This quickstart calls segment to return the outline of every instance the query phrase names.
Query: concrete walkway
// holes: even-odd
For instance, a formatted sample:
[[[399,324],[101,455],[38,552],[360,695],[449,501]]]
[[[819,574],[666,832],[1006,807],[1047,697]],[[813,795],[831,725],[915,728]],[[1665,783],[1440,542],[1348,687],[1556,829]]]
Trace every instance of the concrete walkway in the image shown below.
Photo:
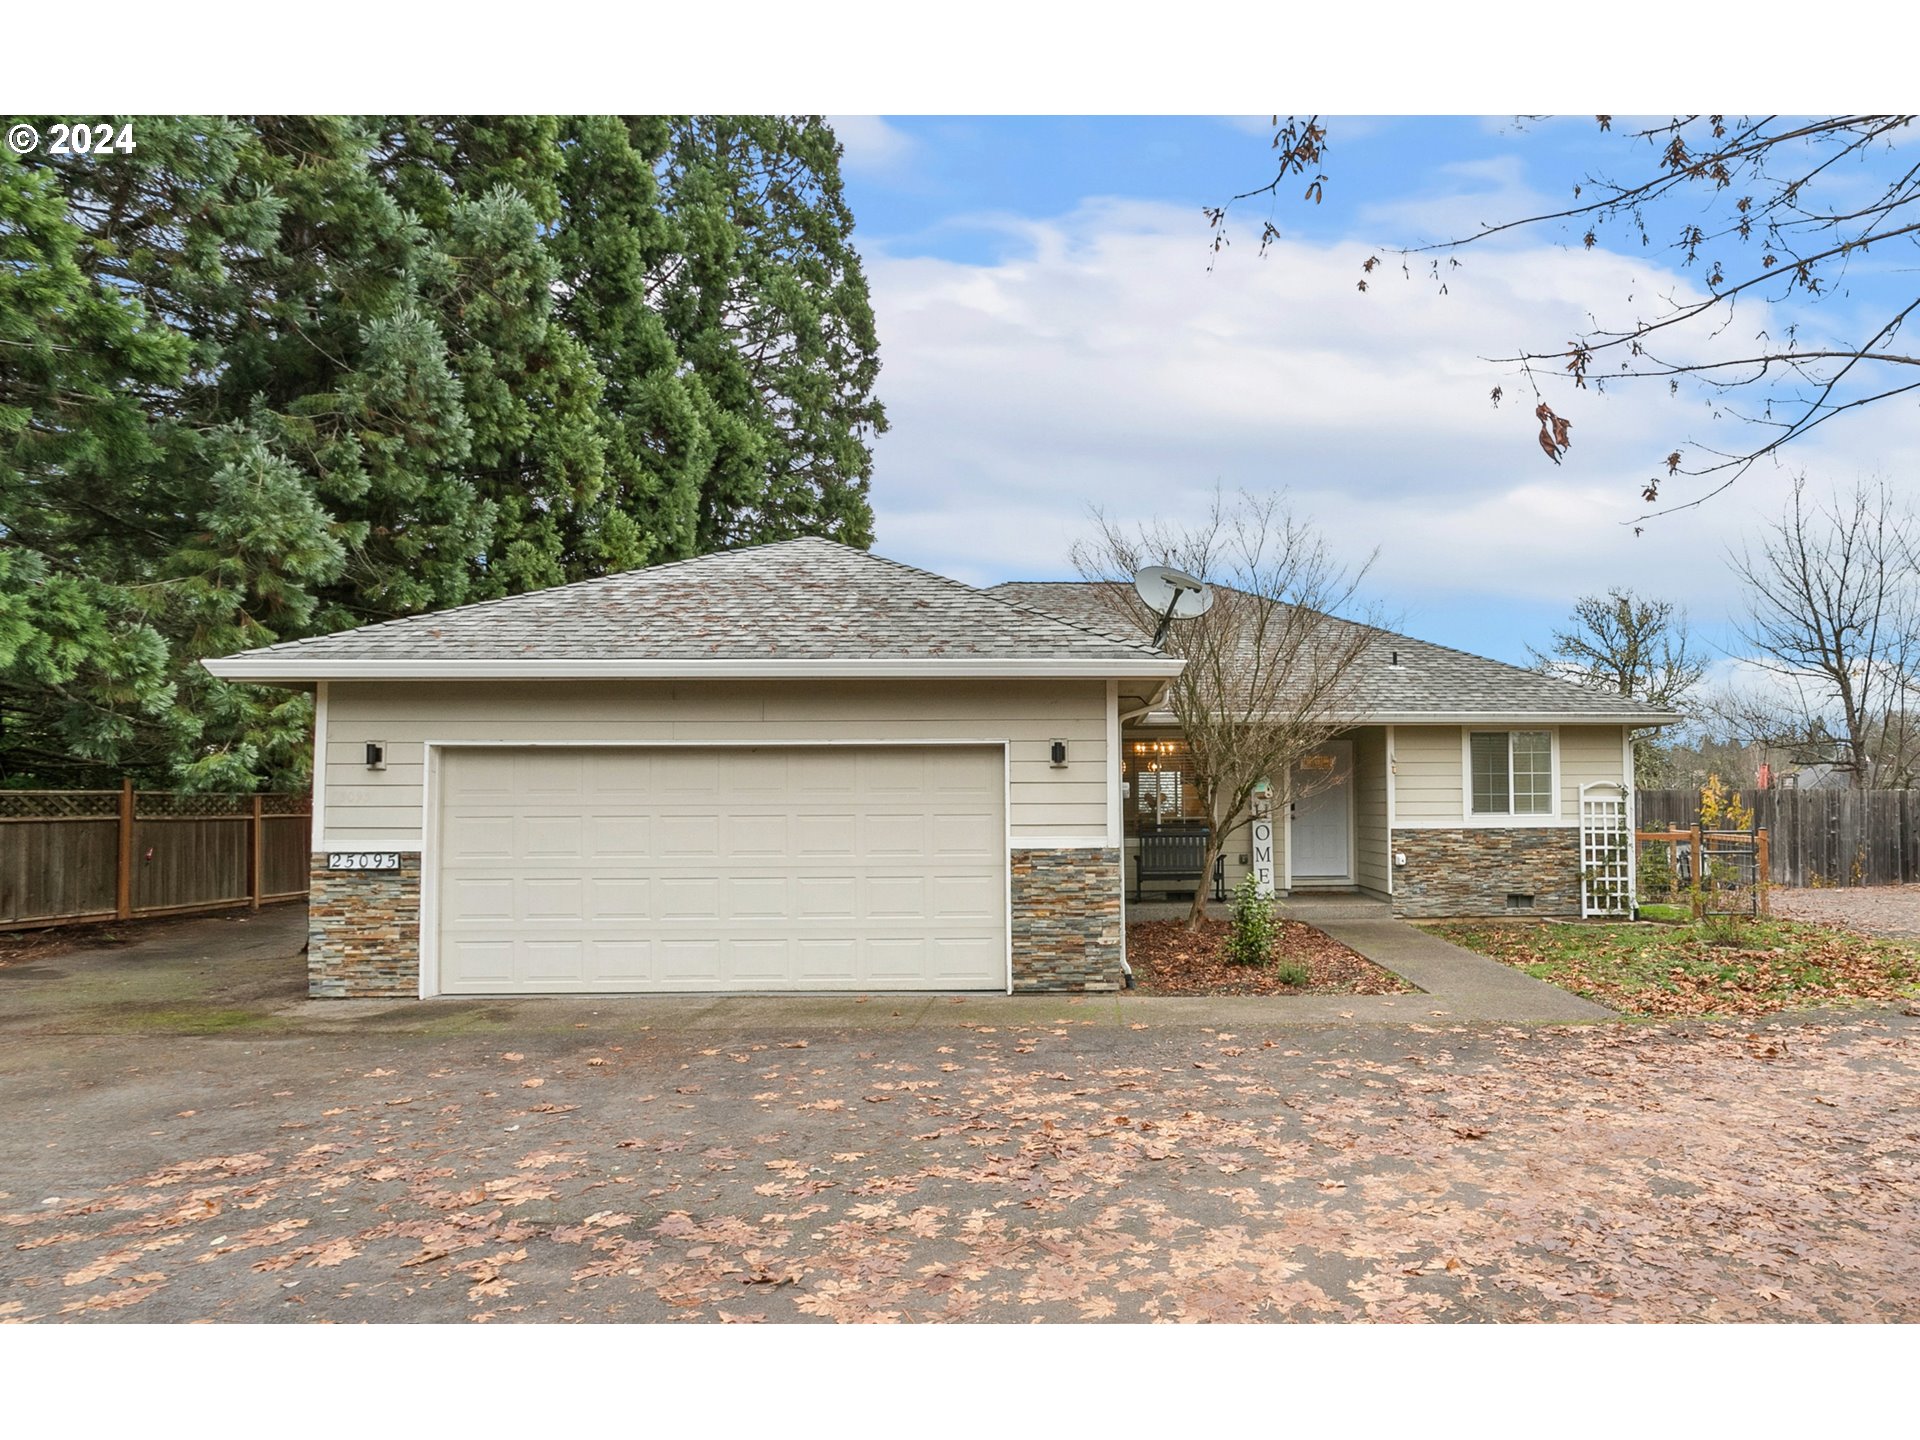
[[[1579,1022],[1611,1018],[1614,1012],[1504,964],[1455,945],[1400,920],[1388,918],[1316,919],[1312,923],[1336,940],[1422,989],[1431,1013],[1457,1021],[1486,1021],[1523,1024]],[[1405,997],[1351,997],[1356,1003],[1413,998]],[[1366,1016],[1369,1019],[1397,1019],[1399,1015]]]

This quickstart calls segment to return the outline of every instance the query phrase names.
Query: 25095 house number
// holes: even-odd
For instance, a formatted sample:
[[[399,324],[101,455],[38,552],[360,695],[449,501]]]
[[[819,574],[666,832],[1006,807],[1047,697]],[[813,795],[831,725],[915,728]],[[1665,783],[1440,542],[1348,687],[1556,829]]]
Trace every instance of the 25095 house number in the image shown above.
[[[400,855],[396,852],[328,852],[328,871],[397,871],[400,867]]]

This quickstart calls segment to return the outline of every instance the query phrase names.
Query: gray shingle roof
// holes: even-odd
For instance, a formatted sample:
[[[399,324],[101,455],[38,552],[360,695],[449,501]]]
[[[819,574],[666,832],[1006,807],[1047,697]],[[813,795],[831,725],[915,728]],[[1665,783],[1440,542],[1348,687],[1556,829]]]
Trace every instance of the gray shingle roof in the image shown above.
[[[1611,718],[1651,725],[1678,718],[1640,701],[1393,632],[1377,630],[1354,688],[1358,714],[1369,717],[1486,716]],[[1098,628],[1119,628],[1125,620],[1091,582],[1006,582],[986,592]]]
[[[433,671],[458,662],[697,662],[1072,661],[1172,667],[1140,637],[1114,637],[949,579],[819,538],[802,538],[649,567],[558,587],[262,648],[210,663],[210,669],[239,678],[298,677],[305,668],[369,662],[420,664]]]

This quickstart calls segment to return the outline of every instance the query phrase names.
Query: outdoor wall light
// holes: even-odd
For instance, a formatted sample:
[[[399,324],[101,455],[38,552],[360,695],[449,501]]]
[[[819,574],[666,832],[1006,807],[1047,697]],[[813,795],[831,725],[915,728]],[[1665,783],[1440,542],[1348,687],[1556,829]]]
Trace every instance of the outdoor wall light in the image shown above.
[[[367,770],[379,771],[386,769],[385,752],[384,742],[370,741],[365,744],[365,761]]]
[[[1050,749],[1050,763],[1053,768],[1065,768],[1067,763],[1067,746],[1064,739],[1052,739]]]

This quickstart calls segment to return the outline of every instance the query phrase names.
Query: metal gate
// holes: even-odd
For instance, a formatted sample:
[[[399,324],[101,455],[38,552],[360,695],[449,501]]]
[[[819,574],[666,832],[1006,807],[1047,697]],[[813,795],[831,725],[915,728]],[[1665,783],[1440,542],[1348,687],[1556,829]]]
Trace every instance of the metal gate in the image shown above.
[[[1631,796],[1626,786],[1612,782],[1596,782],[1580,787],[1581,911],[1583,918],[1598,917],[1632,919],[1634,906],[1634,837],[1631,818]]]

